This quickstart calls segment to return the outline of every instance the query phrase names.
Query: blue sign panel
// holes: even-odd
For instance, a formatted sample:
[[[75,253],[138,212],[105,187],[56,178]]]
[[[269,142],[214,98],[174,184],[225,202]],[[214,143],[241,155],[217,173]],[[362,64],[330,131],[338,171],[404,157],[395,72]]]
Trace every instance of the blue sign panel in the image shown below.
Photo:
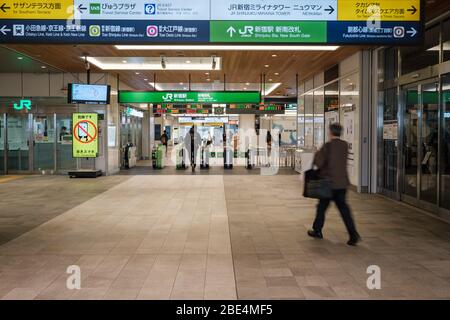
[[[130,21],[126,20],[82,20],[72,24],[65,20],[7,20],[3,22],[3,29],[0,41],[6,43],[20,43],[24,42],[39,43],[153,43],[151,42],[164,43],[180,42],[189,43],[208,42],[210,33],[209,28],[209,21],[164,21],[160,20],[156,21],[134,20]]]
[[[370,44],[377,43],[397,45],[419,45],[422,40],[422,27],[421,23],[411,22],[379,22],[374,24],[361,21],[333,21],[328,23],[328,43],[359,44]]]

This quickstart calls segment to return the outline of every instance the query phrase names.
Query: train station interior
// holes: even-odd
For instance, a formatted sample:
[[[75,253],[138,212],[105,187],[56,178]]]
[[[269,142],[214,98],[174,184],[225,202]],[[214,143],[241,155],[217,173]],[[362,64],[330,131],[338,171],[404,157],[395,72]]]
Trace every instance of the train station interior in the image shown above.
[[[89,39],[64,38],[57,24],[63,19],[54,0],[39,1],[49,6],[28,21],[27,11],[20,11],[20,1],[5,1],[0,11],[0,300],[63,300],[70,299],[145,300],[390,299],[395,300],[450,299],[450,1],[400,1],[403,15],[414,16],[398,27],[393,17],[381,22],[376,38],[352,38],[351,34],[369,32],[362,27],[345,27],[346,36],[339,40],[305,40],[261,41],[273,25],[256,17],[244,28],[243,17],[219,18],[212,10],[207,41],[182,38],[202,35],[206,20],[192,17],[150,21],[133,17],[136,29],[145,27],[146,39],[131,39],[134,29],[125,26],[132,18],[97,18],[135,8],[110,8],[121,1],[71,1],[83,17],[73,32],[83,31],[85,14]],[[346,227],[335,204],[329,206],[322,240],[307,236],[316,215],[317,200],[305,196],[305,172],[314,167],[315,154],[327,144],[331,124],[341,124],[341,139],[347,143],[348,201],[362,241],[349,247]],[[305,34],[309,22],[297,25],[281,15],[288,9],[302,10],[306,22],[306,11],[315,10],[328,19],[324,32],[334,39],[343,27],[330,16],[351,20],[344,4],[358,7],[371,1],[319,0],[315,9],[286,0],[270,8],[282,23],[271,32]],[[229,0],[215,4],[221,10],[259,11],[271,1],[249,1],[249,9]],[[164,0],[160,6],[146,4],[143,15],[160,14],[185,2]],[[373,289],[367,283],[371,265],[381,269],[381,288]],[[73,265],[81,270],[81,288],[69,288],[67,278]],[[105,38],[117,28],[122,31],[122,38]],[[381,38],[380,33],[393,32],[392,38]],[[181,39],[162,38],[178,32]]]

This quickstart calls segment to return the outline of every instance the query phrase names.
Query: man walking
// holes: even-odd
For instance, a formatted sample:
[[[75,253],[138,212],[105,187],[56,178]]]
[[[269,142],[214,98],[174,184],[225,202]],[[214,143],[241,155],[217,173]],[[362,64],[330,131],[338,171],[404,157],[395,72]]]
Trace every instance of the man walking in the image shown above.
[[[325,214],[331,200],[334,201],[341,215],[349,234],[350,238],[347,244],[353,246],[360,242],[360,237],[356,229],[350,209],[346,202],[346,195],[347,189],[350,184],[347,171],[348,143],[340,139],[342,131],[342,126],[337,123],[332,123],[329,128],[329,141],[315,154],[314,163],[320,170],[320,175],[326,178],[330,181],[332,190],[332,199],[320,199],[317,208],[316,217],[313,225],[313,229],[308,231],[308,235],[312,237],[322,239],[323,237],[322,231],[325,221]]]

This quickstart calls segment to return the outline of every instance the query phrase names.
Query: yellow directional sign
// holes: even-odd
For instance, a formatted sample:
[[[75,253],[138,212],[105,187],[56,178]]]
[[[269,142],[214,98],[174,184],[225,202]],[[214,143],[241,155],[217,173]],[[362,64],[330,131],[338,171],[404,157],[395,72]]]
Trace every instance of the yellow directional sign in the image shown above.
[[[338,21],[362,21],[366,20],[371,21],[375,20],[386,21],[397,21],[401,22],[408,21],[420,21],[421,12],[420,11],[420,0],[343,0],[338,0]]]
[[[0,19],[46,19],[50,20],[55,19],[68,19],[73,17],[74,0],[0,0]]]
[[[98,113],[74,113],[73,116],[73,158],[94,158],[98,156]]]

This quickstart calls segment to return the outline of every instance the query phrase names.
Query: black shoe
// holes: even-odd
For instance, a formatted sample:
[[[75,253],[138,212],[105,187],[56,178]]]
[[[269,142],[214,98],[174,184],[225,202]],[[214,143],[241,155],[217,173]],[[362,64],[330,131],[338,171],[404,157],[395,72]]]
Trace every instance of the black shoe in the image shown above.
[[[321,231],[309,230],[308,230],[307,234],[311,237],[319,239],[323,239],[323,235]]]
[[[347,243],[347,245],[352,246],[356,246],[358,242],[362,241],[361,240],[361,237],[358,235],[354,236],[352,236]]]

